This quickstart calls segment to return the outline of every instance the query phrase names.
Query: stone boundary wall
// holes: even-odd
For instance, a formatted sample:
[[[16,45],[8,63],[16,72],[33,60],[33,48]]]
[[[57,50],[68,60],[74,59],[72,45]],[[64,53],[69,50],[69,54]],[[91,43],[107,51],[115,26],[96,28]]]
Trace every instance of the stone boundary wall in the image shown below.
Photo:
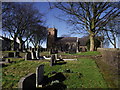
[[[120,49],[116,48],[98,48],[97,51],[99,51],[102,55],[102,60],[108,64],[113,66],[117,68],[118,68],[118,66],[120,63]]]

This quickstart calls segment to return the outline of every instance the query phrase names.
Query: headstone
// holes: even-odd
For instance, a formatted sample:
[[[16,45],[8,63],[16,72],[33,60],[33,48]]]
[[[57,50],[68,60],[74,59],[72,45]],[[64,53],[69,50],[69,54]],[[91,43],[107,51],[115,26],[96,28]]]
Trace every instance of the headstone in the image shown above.
[[[30,52],[31,52],[31,57],[32,59],[36,59],[36,54],[34,50],[34,48],[32,48]]]
[[[62,57],[63,56],[59,55],[59,59],[62,59]]]
[[[15,57],[15,52],[9,52],[8,57]]]
[[[16,53],[15,51],[15,56],[18,57],[19,57],[19,51],[17,51]]]
[[[37,66],[36,73],[36,87],[42,87],[42,84],[44,76],[44,65],[43,64],[41,65],[38,67]]]
[[[36,81],[36,77],[35,73],[31,73],[26,76],[20,79],[19,83],[18,84],[18,88],[22,90],[27,90],[31,89],[34,90],[36,87],[35,83]]]
[[[51,58],[50,62],[50,66],[53,66],[54,65],[56,60],[55,59],[55,55],[52,55]]]
[[[27,54],[26,52],[25,59],[25,60],[29,60],[33,58],[31,58],[31,53],[29,51]]]
[[[55,63],[56,63],[58,56],[59,55],[55,54]]]
[[[6,59],[5,62],[10,63],[10,59]]]
[[[27,52],[25,55],[25,60],[28,60],[27,56]]]

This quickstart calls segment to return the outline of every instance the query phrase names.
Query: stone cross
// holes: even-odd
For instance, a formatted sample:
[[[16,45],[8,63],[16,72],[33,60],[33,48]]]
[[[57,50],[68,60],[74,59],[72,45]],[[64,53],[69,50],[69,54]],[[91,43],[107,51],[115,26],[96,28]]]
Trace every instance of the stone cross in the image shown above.
[[[44,65],[43,64],[41,65],[40,66],[36,68],[36,87],[42,87],[42,83],[44,76]]]

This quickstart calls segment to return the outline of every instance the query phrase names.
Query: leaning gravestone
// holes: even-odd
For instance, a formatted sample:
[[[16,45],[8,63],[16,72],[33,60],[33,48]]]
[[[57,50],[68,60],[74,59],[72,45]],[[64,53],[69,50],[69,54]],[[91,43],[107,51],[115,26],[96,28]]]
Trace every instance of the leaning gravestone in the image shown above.
[[[44,76],[44,65],[43,64],[41,65],[38,67],[37,66],[36,73],[36,87],[42,87],[42,84]]]
[[[32,90],[36,89],[35,82],[35,78],[36,80],[35,75],[36,77],[35,73],[31,73],[26,76],[21,78],[18,84],[18,88],[21,90],[27,90],[32,89]]]

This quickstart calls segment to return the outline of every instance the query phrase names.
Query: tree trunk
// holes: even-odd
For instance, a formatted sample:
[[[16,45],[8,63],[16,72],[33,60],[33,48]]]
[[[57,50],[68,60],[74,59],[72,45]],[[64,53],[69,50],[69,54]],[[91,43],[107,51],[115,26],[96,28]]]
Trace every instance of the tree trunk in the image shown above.
[[[19,38],[20,41],[19,46],[19,50],[22,51],[23,51],[24,47],[23,46],[25,42],[21,39],[23,38]]]
[[[95,49],[95,44],[94,37],[96,37],[92,34],[90,34],[90,51],[94,51]]]
[[[12,47],[11,47],[14,52],[16,49],[16,36],[14,36],[13,41]]]
[[[114,45],[113,43],[114,48],[117,48],[115,43]]]
[[[22,42],[20,42],[19,45],[19,50],[22,51]]]

